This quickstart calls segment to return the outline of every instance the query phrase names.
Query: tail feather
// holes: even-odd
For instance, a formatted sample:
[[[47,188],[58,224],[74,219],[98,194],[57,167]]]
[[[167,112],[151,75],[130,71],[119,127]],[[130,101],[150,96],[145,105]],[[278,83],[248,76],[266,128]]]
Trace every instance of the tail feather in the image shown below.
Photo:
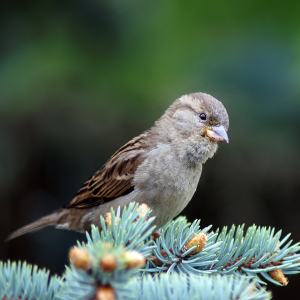
[[[56,228],[61,229],[73,230],[81,232],[85,232],[90,229],[91,223],[92,222],[90,212],[94,209],[92,208],[88,208],[82,209],[72,208],[68,209],[62,208],[40,219],[17,230],[10,234],[6,240],[7,241],[15,238],[27,233],[36,231],[48,226],[56,226]],[[86,216],[90,217],[91,218],[86,218]]]
[[[37,231],[45,227],[49,226],[53,226],[57,224],[57,223],[54,217],[53,219],[54,214],[53,214],[46,216],[36,221],[18,229],[11,234],[10,234],[6,240],[7,241],[28,233],[31,232]]]

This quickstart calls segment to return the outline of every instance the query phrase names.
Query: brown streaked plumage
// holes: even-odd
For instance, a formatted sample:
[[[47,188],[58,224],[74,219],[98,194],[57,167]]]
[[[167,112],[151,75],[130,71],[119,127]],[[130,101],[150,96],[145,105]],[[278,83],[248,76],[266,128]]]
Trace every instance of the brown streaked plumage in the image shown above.
[[[137,168],[145,158],[141,155],[149,148],[143,141],[144,134],[134,138],[117,151],[100,170],[95,173],[82,187],[76,194],[70,203],[65,206],[67,208],[86,208],[101,204],[101,203],[113,200],[120,196],[128,194],[133,188],[132,181],[135,172]],[[133,154],[127,157],[128,152]]]
[[[115,210],[118,206],[122,207],[133,201],[147,204],[152,211],[152,215],[156,215],[155,224],[159,227],[163,225],[181,212],[191,199],[196,189],[202,170],[202,166],[208,158],[212,157],[217,149],[217,142],[228,142],[227,130],[230,124],[226,110],[220,101],[207,94],[196,93],[182,96],[171,105],[160,119],[155,122],[154,126],[140,135],[134,138],[122,147],[108,160],[106,164],[87,181],[68,204],[55,212],[36,221],[14,232],[9,236],[8,240],[29,232],[35,231],[50,225],[60,228],[84,232],[90,229],[91,223],[100,226],[100,216],[110,211],[112,206]]]

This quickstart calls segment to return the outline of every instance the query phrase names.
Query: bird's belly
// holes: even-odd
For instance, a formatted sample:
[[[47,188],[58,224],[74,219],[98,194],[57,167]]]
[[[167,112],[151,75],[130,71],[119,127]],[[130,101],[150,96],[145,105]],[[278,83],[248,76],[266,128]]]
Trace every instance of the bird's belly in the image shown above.
[[[186,178],[182,179],[181,183],[177,182],[169,182],[169,186],[162,186],[160,192],[152,192],[153,197],[148,204],[153,211],[153,215],[155,215],[157,220],[155,220],[156,226],[160,227],[175,217],[185,208],[192,198],[195,192],[200,178],[200,174],[191,178]],[[184,180],[186,184],[181,184]]]
[[[135,186],[136,194],[135,201],[145,203],[153,210],[153,214],[156,218],[155,222],[158,227],[162,226],[180,213],[184,209],[191,199],[195,192],[199,181],[202,169],[202,165],[195,165],[191,166],[179,161],[177,157],[172,156],[167,150],[164,156],[165,157],[157,156],[154,160],[152,156],[152,164],[146,164],[141,166],[135,179]]]

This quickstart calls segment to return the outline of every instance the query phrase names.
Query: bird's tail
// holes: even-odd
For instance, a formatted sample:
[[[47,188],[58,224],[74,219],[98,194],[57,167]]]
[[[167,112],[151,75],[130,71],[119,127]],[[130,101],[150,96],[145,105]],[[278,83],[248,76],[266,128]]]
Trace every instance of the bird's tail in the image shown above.
[[[22,227],[10,234],[6,240],[7,241],[28,233],[31,232],[37,231],[45,227],[49,226],[53,226],[57,225],[59,220],[61,216],[59,212],[61,211],[57,211],[40,219],[23,227]]]

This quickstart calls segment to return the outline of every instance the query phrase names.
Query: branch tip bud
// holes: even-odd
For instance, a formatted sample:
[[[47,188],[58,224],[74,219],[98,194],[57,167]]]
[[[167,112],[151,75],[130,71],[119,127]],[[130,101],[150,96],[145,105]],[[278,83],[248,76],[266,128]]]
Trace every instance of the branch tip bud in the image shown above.
[[[198,253],[202,251],[206,245],[207,243],[207,235],[203,233],[200,233],[195,235],[186,243],[185,247],[186,249],[190,249],[191,247],[196,246],[196,248],[189,254],[193,255]]]
[[[141,268],[145,266],[146,261],[145,259],[139,252],[135,251],[125,251],[122,256],[124,260],[125,264],[128,269],[135,268]]]
[[[145,204],[143,203],[139,205],[137,210],[139,213],[139,218],[142,218],[149,209],[150,211],[150,208]]]
[[[117,262],[116,257],[109,253],[104,255],[103,256],[100,261],[100,266],[103,270],[107,272],[111,272],[115,271],[115,270],[117,266]]]
[[[116,298],[115,292],[113,288],[114,287],[108,286],[99,286],[96,292],[95,299],[98,300],[115,300]]]
[[[288,280],[287,279],[282,272],[282,270],[280,269],[276,270],[275,270],[268,272],[268,273],[272,279],[280,283],[285,286],[288,284]]]
[[[71,261],[75,268],[80,269],[87,271],[90,270],[91,266],[91,258],[87,251],[83,249],[75,247],[72,247],[69,252],[69,257]]]
[[[105,214],[105,222],[107,226],[111,225],[112,223],[112,217],[111,212],[109,212]],[[117,219],[119,218],[115,217],[115,225],[118,225],[119,220]]]

